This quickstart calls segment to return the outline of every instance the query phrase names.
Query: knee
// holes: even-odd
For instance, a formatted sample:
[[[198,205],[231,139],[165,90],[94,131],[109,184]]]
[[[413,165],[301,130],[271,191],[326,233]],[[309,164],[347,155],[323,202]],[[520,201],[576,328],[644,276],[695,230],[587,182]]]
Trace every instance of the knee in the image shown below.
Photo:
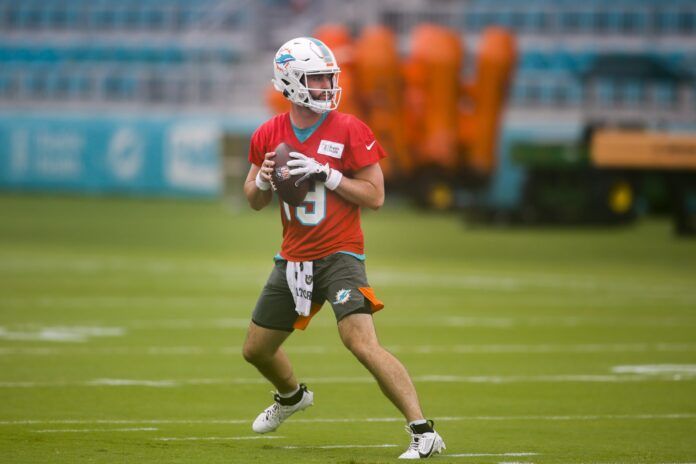
[[[265,363],[273,357],[273,354],[262,348],[248,344],[245,344],[242,350],[242,355],[245,360],[249,363],[255,365],[260,365]]]
[[[364,340],[359,337],[353,338],[347,338],[343,340],[344,344],[349,351],[359,360],[363,362],[366,360],[380,348],[378,344],[372,343],[367,340]]]

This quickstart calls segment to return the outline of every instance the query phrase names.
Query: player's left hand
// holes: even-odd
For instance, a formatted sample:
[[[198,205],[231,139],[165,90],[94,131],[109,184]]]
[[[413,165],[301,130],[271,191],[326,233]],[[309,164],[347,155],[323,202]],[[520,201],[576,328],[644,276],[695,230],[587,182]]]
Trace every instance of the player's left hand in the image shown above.
[[[293,159],[287,162],[287,165],[294,169],[289,170],[290,175],[303,175],[300,179],[296,181],[295,185],[297,186],[304,181],[308,179],[317,180],[324,183],[330,190],[334,190],[341,181],[342,175],[339,171],[330,168],[328,163],[322,165],[314,159],[306,156],[298,152],[290,152],[289,155]]]

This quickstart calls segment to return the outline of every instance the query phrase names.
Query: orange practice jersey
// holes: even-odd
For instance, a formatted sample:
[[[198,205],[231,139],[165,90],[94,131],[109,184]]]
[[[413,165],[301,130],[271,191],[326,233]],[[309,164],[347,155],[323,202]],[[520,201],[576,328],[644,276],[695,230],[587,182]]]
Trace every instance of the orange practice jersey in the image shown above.
[[[249,162],[261,167],[265,153],[273,151],[282,141],[305,155],[342,172],[347,177],[362,168],[376,163],[387,155],[367,125],[352,115],[331,111],[315,131],[304,142],[300,142],[294,133],[288,113],[276,116],[259,127],[252,135],[249,154]],[[360,207],[344,199],[336,193],[325,188],[324,183],[316,182],[301,205],[297,207],[292,207],[281,201],[280,213],[283,226],[283,240],[280,254],[285,259],[292,261],[304,261],[315,260],[340,251],[354,253],[360,255],[364,254],[364,242],[360,222]]]

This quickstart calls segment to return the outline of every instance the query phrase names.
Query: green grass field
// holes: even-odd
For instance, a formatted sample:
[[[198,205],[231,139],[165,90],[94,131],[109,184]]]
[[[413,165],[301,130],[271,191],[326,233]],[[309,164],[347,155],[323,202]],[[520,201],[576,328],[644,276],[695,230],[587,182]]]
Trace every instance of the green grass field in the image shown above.
[[[254,436],[250,421],[271,402],[270,387],[239,355],[249,316],[281,240],[278,210],[234,213],[221,203],[162,200],[54,198],[45,196],[0,196],[0,463],[170,462],[175,463],[362,463],[393,462],[409,443],[402,421],[367,373],[340,344],[331,308],[325,307],[305,332],[295,332],[286,345],[299,377],[315,391],[315,406],[291,419],[273,435]],[[390,207],[364,215],[370,281],[388,307],[374,317],[382,343],[403,361],[415,380],[425,410],[447,442],[447,450],[436,462],[487,463],[696,463],[696,242],[675,238],[667,221],[644,221],[634,227],[615,229],[506,229],[466,228],[458,217],[421,214]]]

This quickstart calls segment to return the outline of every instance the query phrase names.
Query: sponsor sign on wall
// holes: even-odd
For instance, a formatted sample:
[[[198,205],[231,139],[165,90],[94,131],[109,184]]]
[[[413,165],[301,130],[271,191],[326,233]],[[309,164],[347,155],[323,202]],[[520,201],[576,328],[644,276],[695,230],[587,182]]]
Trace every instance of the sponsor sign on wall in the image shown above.
[[[221,171],[219,157],[221,129],[215,121],[188,121],[184,119],[142,119],[110,117],[19,116],[0,115],[0,188],[57,191],[82,191],[86,192],[193,195],[213,196],[221,193]]]

